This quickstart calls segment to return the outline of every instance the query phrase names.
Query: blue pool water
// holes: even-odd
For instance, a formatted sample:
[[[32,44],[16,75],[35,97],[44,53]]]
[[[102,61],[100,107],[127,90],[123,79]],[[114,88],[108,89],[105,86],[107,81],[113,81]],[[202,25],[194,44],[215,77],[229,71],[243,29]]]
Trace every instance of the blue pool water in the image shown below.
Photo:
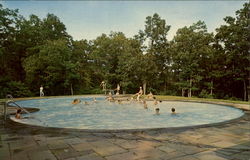
[[[135,129],[158,128],[176,127],[191,126],[214,123],[221,122],[237,118],[244,114],[241,110],[230,107],[220,105],[201,103],[186,102],[168,101],[164,101],[156,106],[160,109],[160,115],[155,115],[155,107],[152,101],[147,101],[148,109],[143,109],[143,104],[136,102],[129,103],[122,102],[122,104],[107,101],[102,97],[96,97],[97,103],[92,102],[93,97],[67,97],[65,98],[60,98],[42,99],[18,101],[18,104],[24,107],[32,107],[39,108],[40,112],[30,113],[33,118],[29,119],[16,120],[13,116],[11,119],[19,122],[33,125],[53,127],[66,128],[89,129]],[[74,105],[70,103],[76,98],[81,99],[81,103]],[[171,110],[172,106],[176,109],[177,115],[171,115]],[[83,102],[87,100],[90,104],[86,106]]]

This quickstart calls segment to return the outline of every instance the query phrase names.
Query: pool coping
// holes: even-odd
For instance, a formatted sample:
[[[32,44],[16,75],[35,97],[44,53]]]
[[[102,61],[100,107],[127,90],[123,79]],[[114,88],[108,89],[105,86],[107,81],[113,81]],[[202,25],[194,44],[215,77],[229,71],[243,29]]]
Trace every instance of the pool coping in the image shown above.
[[[144,132],[152,132],[150,131],[165,132],[172,131],[185,130],[201,128],[206,128],[218,126],[221,126],[239,121],[245,117],[248,116],[247,114],[249,110],[248,109],[244,109],[244,107],[239,107],[238,105],[242,106],[244,104],[236,104],[221,102],[202,101],[188,100],[161,100],[164,101],[187,102],[200,103],[215,104],[234,108],[239,109],[243,111],[243,115],[239,117],[221,122],[206,124],[189,126],[177,127],[157,128],[152,128],[132,129],[84,129],[68,128],[50,127],[34,125],[27,124],[14,121],[8,117],[7,121],[5,122],[13,126],[24,127],[26,127],[41,130],[49,130],[57,132],[76,132],[97,133],[119,133],[123,132],[123,133]],[[31,100],[35,98],[29,99],[31,98],[23,98],[16,101],[29,100]],[[38,109],[37,111],[41,110],[38,108],[29,108],[23,107],[26,109]],[[44,99],[42,98],[44,97],[40,98],[39,97],[35,99]],[[68,97],[66,96],[60,96],[60,98],[64,97]],[[90,95],[83,95],[86,96],[92,96]],[[14,106],[9,105],[13,108]]]

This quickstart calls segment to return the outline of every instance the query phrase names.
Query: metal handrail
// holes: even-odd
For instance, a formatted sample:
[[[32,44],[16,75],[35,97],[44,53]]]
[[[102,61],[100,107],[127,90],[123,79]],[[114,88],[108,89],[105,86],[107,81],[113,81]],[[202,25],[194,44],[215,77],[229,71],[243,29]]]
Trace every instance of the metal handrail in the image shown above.
[[[13,99],[13,96],[11,94],[7,94],[6,96],[7,100],[9,97],[9,99]]]
[[[22,110],[28,114],[29,114],[31,113],[19,105],[14,101],[13,100],[10,100],[6,101],[6,102],[4,106],[4,120],[8,119],[7,118],[7,107],[8,107],[10,103],[14,104],[14,105]]]
[[[13,100],[9,100],[5,103],[4,108],[4,120],[8,119],[7,118],[7,108],[10,103],[16,104],[14,105],[16,106],[25,112],[30,115],[30,112],[28,111],[24,108],[19,105]],[[39,121],[45,125],[48,126],[47,124],[38,118],[34,118]],[[11,98],[13,99],[12,95]],[[7,96],[6,97],[7,99]]]
[[[15,101],[11,100],[6,102],[8,106],[11,102],[12,103],[16,105],[16,106],[28,114],[29,114],[31,113],[16,103]]]

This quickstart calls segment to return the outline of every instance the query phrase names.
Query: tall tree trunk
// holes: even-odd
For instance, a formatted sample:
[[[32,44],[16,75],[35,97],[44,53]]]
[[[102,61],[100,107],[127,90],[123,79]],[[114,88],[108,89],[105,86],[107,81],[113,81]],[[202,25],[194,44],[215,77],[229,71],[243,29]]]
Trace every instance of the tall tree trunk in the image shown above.
[[[144,96],[146,93],[146,84],[147,84],[145,80],[143,83],[143,88]]]
[[[167,88],[166,90],[167,86],[167,80],[165,78],[164,83],[164,93],[166,93],[166,92]]]
[[[189,90],[188,97],[192,97],[192,92],[191,87],[192,89],[192,79],[190,79],[190,86]]]
[[[246,82],[247,81],[243,80],[244,88],[244,101],[247,101],[247,91]]]
[[[210,95],[213,95],[213,80],[211,80]]]
[[[182,97],[186,96],[184,95],[185,93],[183,87],[182,90]]]
[[[71,83],[71,95],[73,95],[73,88]]]

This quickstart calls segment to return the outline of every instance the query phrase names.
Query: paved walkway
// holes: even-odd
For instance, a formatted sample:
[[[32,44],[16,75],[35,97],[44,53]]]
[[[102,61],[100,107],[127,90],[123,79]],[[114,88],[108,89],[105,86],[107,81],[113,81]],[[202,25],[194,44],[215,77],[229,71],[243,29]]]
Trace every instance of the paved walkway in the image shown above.
[[[246,111],[246,114],[240,119],[231,122],[208,127],[192,128],[167,129],[140,131],[108,132],[90,132],[78,130],[57,129],[36,127],[32,127],[19,124],[10,121],[4,122],[2,116],[0,119],[0,160],[74,160],[170,160],[250,160],[250,111]]]

